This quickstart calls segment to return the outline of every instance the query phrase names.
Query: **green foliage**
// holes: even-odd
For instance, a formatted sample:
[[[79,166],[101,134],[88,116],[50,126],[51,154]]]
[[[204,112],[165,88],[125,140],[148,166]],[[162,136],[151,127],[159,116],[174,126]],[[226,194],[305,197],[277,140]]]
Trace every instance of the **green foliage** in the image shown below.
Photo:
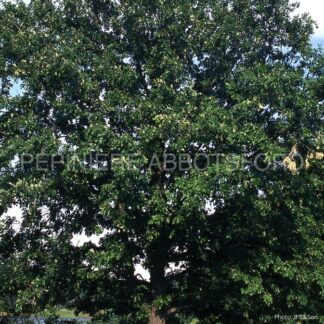
[[[146,323],[150,307],[157,307],[160,316],[176,323],[186,318],[203,323],[235,323],[250,320],[273,322],[275,314],[323,314],[324,282],[322,265],[323,257],[323,164],[316,159],[296,174],[283,167],[282,158],[278,160],[278,167],[261,170],[256,165],[255,156],[264,153],[263,165],[281,155],[287,156],[295,144],[304,159],[309,152],[323,152],[323,51],[312,49],[309,40],[314,24],[307,15],[293,16],[294,6],[288,0],[194,1],[33,0],[29,3],[0,1],[0,82],[0,214],[19,204],[23,212],[21,227],[15,230],[12,215],[6,216],[0,230],[0,297],[12,312],[40,312],[61,305],[90,314],[103,321],[118,315],[127,323]],[[171,170],[149,167],[153,157],[161,159],[169,153],[189,155],[223,153],[222,158],[205,169]],[[39,172],[36,160],[29,164],[18,162],[10,169],[15,158],[24,154],[39,155],[44,161],[54,155],[86,157],[89,167],[71,167],[76,160]],[[103,171],[91,165],[89,154],[123,154],[119,162]],[[100,244],[72,245],[71,238],[83,231],[88,235],[103,233]],[[141,264],[150,272],[150,282],[135,274],[135,266]],[[9,95],[14,80],[21,82],[24,91],[18,96]],[[138,156],[136,163],[130,165],[126,158],[130,154]],[[242,156],[248,166],[244,168],[232,168],[242,163]],[[215,207],[208,211],[206,202]]]

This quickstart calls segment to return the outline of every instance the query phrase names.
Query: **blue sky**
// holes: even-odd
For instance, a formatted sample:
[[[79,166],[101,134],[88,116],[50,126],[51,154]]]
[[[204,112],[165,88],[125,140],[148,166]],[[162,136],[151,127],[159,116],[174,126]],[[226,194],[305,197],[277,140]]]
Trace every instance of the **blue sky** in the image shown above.
[[[313,37],[312,40],[312,44],[314,47],[318,47],[316,46],[321,45],[324,49],[324,37]]]
[[[305,13],[305,12],[309,13],[312,18],[313,18],[317,25],[317,27],[314,32],[315,32],[312,41],[313,45],[317,46],[317,45],[321,44],[324,48],[324,1],[322,0],[299,0],[300,4],[300,8],[297,11],[298,14]],[[291,2],[295,2],[298,0],[291,0]]]

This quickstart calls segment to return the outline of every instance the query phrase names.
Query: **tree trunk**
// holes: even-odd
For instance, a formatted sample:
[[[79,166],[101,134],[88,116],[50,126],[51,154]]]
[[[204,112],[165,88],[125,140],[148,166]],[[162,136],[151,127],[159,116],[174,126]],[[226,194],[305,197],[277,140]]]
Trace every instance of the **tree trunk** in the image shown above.
[[[165,319],[161,318],[156,312],[156,309],[155,308],[151,308],[149,311],[149,324],[166,324],[166,323]]]
[[[165,290],[165,288],[164,267],[162,265],[157,262],[156,266],[152,268],[150,272],[151,276],[152,301],[154,301],[162,297]],[[149,310],[149,315],[150,317],[149,324],[165,324],[166,322],[167,321],[156,312],[157,311],[155,307],[150,307]]]

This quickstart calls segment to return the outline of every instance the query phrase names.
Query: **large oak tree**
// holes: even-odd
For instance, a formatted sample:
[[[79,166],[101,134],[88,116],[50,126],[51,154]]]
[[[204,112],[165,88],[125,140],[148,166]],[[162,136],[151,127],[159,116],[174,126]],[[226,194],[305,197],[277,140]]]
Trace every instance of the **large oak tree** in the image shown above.
[[[193,316],[205,323],[237,323],[250,319],[274,323],[274,314],[323,314],[323,187],[323,167],[314,152],[323,150],[323,53],[312,49],[309,41],[314,25],[308,15],[296,16],[289,0],[32,0],[28,3],[0,1],[1,96],[0,101],[0,215],[17,204],[23,212],[21,227],[13,229],[13,217],[7,214],[1,227],[0,258],[0,296],[9,296],[15,311],[30,311],[31,304],[43,309],[52,305],[62,304],[107,319],[114,313],[128,322],[145,323],[150,312],[152,321],[179,321],[179,315]],[[36,158],[45,160],[56,154],[85,156],[86,163],[58,164],[41,172]],[[125,160],[132,153],[137,163],[109,163],[107,170],[99,170],[90,159],[98,154],[121,154]],[[158,162],[171,153],[183,159],[185,153],[197,161],[196,167],[174,169]],[[103,233],[100,244],[85,243],[82,247],[71,244],[72,236],[83,231],[89,235]],[[307,163],[293,172],[282,161],[294,148]],[[204,154],[222,153],[222,158],[204,168]],[[144,280],[134,269],[140,263],[150,274],[150,280]],[[21,86],[20,96],[12,96],[10,91],[15,81]],[[276,161],[275,167],[264,168],[269,161]],[[243,157],[245,166],[234,167]]]

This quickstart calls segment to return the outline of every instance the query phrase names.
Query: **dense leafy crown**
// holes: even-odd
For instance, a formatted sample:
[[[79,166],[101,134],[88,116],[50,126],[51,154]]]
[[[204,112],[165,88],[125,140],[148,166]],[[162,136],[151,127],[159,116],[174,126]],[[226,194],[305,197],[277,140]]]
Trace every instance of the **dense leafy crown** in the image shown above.
[[[308,42],[314,25],[308,16],[293,16],[294,5],[287,0],[55,0],[33,0],[28,3],[0,1],[1,86],[0,109],[0,215],[18,204],[24,214],[19,229],[10,214],[2,218],[0,250],[0,295],[16,312],[62,304],[98,316],[120,315],[129,322],[145,322],[149,307],[160,311],[160,317],[175,321],[182,314],[195,317],[206,323],[236,323],[248,319],[273,322],[274,314],[323,314],[323,243],[322,239],[323,189],[321,161],[310,158],[307,167],[291,173],[276,157],[288,155],[294,146],[304,159],[312,152],[323,151],[323,56],[320,50],[313,50]],[[222,158],[202,170],[202,160],[198,159],[199,168],[173,170],[157,163],[168,153],[196,155],[222,153]],[[87,166],[68,167],[67,163],[42,171],[37,170],[36,156],[45,160],[54,154],[85,156]],[[131,154],[136,155],[136,164],[117,163],[103,171],[92,165],[90,157],[98,154],[123,154],[119,161]],[[102,233],[99,244],[72,245],[71,238],[84,230],[89,235]],[[261,152],[263,163],[277,159],[276,167],[260,170],[254,159]],[[150,280],[145,280],[134,271],[138,263],[150,272]],[[18,83],[22,89],[19,96],[12,96],[13,83]],[[239,157],[245,157],[244,167],[233,168]]]

